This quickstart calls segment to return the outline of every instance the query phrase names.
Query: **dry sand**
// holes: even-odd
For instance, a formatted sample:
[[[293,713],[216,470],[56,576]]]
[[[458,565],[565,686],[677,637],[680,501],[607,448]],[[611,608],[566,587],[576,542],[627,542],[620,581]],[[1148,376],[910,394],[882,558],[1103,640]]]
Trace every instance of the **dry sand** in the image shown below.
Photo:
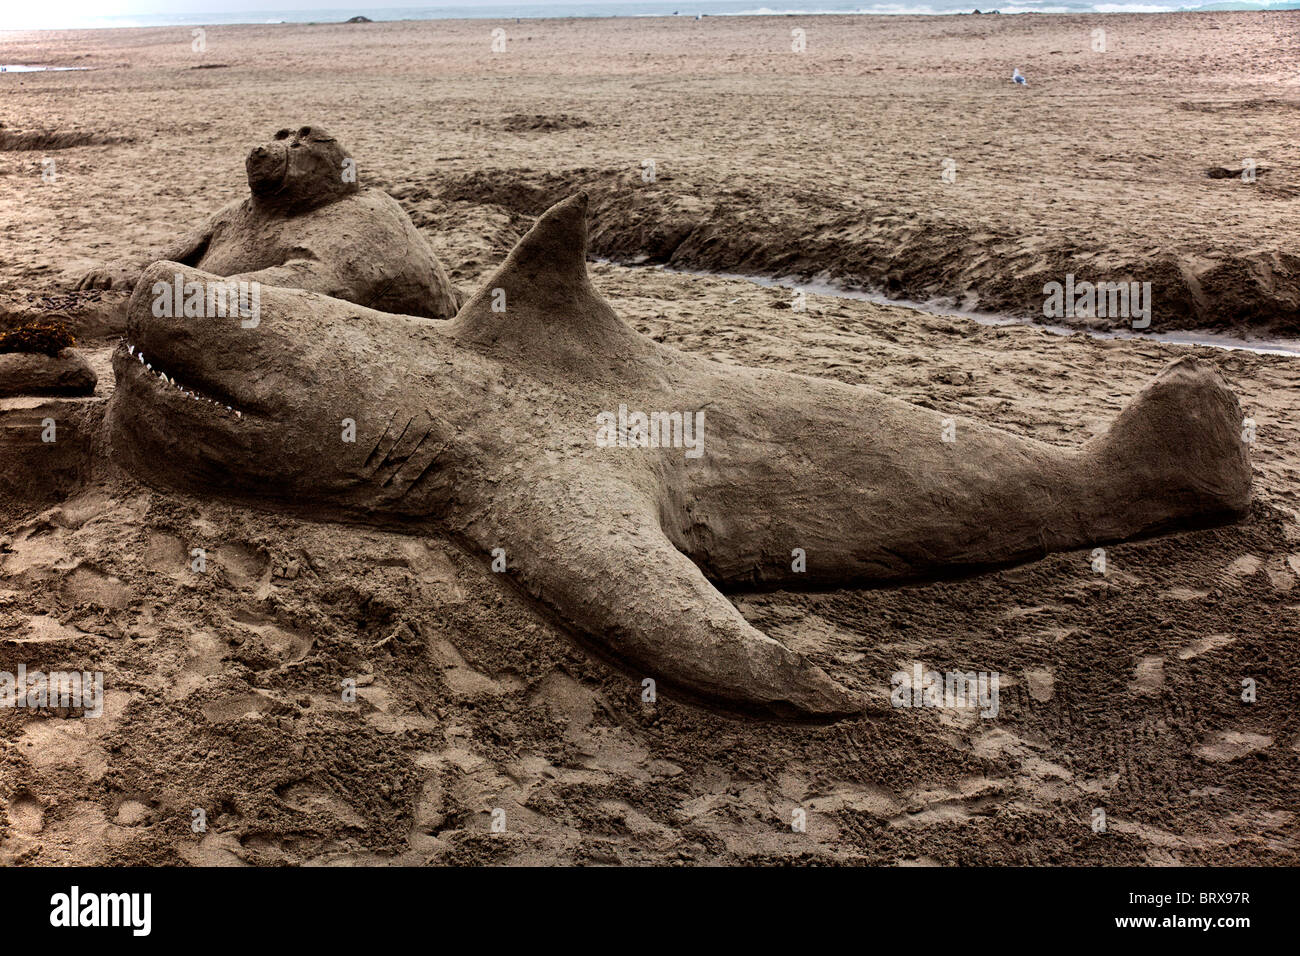
[[[792,862],[1109,864],[1296,863],[1300,748],[1300,424],[1297,359],[1001,327],[813,294],[798,313],[788,292],[747,282],[599,263],[595,283],[641,331],[721,360],[835,377],[1068,445],[1094,435],[1164,362],[1191,349],[1216,361],[1257,423],[1255,509],[1245,523],[1110,547],[1104,576],[1086,551],[967,579],[880,590],[732,595],[747,618],[851,684],[882,686],[902,667],[1000,671],[999,717],[926,709],[820,727],[735,719],[668,699],[643,705],[639,677],[599,663],[448,541],[313,522],[152,490],[120,477],[91,483],[63,502],[0,501],[0,667],[103,669],[108,705],[98,720],[0,711],[0,861],[36,863],[561,863]],[[544,205],[580,184],[593,192],[595,252],[606,257],[752,274],[820,274],[902,295],[1024,314],[1041,306],[1043,282],[1076,276],[1153,281],[1155,329],[1206,327],[1287,334],[1300,330],[1292,227],[1300,82],[1289,71],[1298,15],[1280,13],[1134,16],[527,21],[507,24],[508,53],[490,53],[492,21],[210,28],[200,55],[187,28],[0,35],[0,62],[92,66],[93,72],[2,75],[4,132],[82,134],[87,146],[0,154],[0,291],[11,308],[94,309],[58,291],[96,261],[160,242],[243,191],[243,153],[280,126],[324,122],[354,150],[363,182],[385,187],[406,207],[465,291],[497,263]],[[0,433],[30,426],[38,400],[0,402]],[[1268,169],[1254,185],[1205,175],[1248,158]],[[104,395],[113,385],[102,343],[86,343]],[[208,574],[187,570],[192,547],[209,549]],[[791,27],[808,29],[808,53],[789,53]],[[339,683],[357,678],[358,703],[342,702]],[[1107,53],[1089,48],[1096,27],[1107,30]],[[1258,683],[1256,703],[1240,701],[1244,678]],[[807,833],[791,831],[793,809],[807,811]],[[505,810],[506,833],[491,833],[492,809]],[[943,158],[957,161],[956,183],[941,180]],[[191,832],[192,810],[205,810],[207,832]],[[1031,79],[1027,90],[1008,82],[1014,65]],[[642,181],[642,160],[655,159],[656,182]]]

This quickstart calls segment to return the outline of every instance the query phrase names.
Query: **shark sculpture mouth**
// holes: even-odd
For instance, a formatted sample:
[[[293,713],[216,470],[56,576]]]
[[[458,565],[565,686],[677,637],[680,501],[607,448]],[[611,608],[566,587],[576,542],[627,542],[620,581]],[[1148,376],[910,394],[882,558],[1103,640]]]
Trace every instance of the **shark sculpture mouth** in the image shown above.
[[[230,399],[206,393],[199,388],[179,379],[175,373],[169,374],[164,364],[154,365],[155,360],[147,358],[143,349],[123,338],[114,352],[113,365],[115,376],[119,386],[124,382],[142,383],[157,390],[165,401],[182,398],[208,405],[215,411],[228,413],[239,419],[243,417],[243,412],[229,403]]]
[[[428,519],[496,563],[507,577],[635,674],[629,690],[639,694],[645,675],[729,707],[787,716],[831,718],[889,707],[883,681],[850,687],[746,620],[719,588],[841,586],[978,569],[1246,513],[1252,482],[1239,403],[1212,366],[1187,357],[1171,364],[1124,409],[1109,430],[1075,449],[1049,445],[833,380],[725,365],[654,342],[625,323],[592,286],[586,270],[586,198],[580,194],[548,210],[450,323],[382,313],[310,292],[266,287],[256,329],[231,321],[154,316],[145,292],[152,280],[212,278],[172,262],[147,269],[129,306],[128,339],[114,355],[119,378],[107,415],[111,453],[140,477],[168,486],[250,496],[270,505],[341,507],[366,521]],[[689,451],[663,443],[601,440],[600,421],[622,430],[626,410],[645,410],[663,421],[696,422]]]

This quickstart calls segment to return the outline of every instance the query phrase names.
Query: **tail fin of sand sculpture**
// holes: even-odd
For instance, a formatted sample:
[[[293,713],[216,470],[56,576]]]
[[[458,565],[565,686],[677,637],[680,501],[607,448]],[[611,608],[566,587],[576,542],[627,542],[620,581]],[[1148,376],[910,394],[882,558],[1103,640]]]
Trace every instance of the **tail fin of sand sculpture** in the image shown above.
[[[577,196],[550,209],[450,324],[396,317],[297,290],[265,289],[260,325],[155,317],[140,285],[131,305],[129,337],[113,359],[119,382],[108,417],[114,453],[139,475],[175,486],[240,492],[264,500],[342,506],[357,514],[436,519],[485,555],[501,548],[509,575],[588,640],[629,666],[633,693],[647,676],[730,705],[776,713],[827,716],[859,712],[888,675],[845,676],[852,689],[748,623],[715,586],[845,585],[999,564],[1244,512],[1249,503],[1250,477],[1237,401],[1212,368],[1189,358],[1176,361],[1136,398],[1107,433],[1079,448],[1061,448],[1013,435],[977,421],[957,419],[955,442],[945,441],[942,415],[862,388],[829,380],[719,364],[654,342],[627,326],[592,286],[586,272],[586,197]],[[145,280],[214,278],[181,266],[159,262]],[[620,414],[657,423],[653,441],[640,427],[601,428]],[[340,439],[343,420],[355,422],[355,442]],[[807,557],[802,571],[790,559],[796,548]]]

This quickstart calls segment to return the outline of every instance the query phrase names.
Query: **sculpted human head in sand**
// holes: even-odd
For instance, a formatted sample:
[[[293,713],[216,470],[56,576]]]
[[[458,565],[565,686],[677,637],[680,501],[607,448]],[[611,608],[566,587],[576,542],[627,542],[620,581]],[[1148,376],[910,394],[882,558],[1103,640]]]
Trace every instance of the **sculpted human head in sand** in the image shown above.
[[[245,163],[250,196],[228,203],[196,228],[155,250],[121,259],[91,270],[76,284],[79,289],[131,289],[151,262],[170,261],[232,280],[315,291],[381,311],[448,319],[459,309],[460,298],[441,263],[399,204],[382,190],[361,187],[362,170],[340,141],[318,124],[280,129],[269,141],[249,151]]]
[[[300,212],[331,202],[360,190],[356,175],[348,175],[350,158],[337,140],[321,126],[304,126],[294,130],[286,128],[278,131],[270,141],[251,150],[246,161],[250,192],[256,204],[286,212]]]
[[[717,587],[820,585],[889,580],[1032,558],[1245,511],[1251,480],[1237,401],[1212,368],[1187,358],[1174,363],[1137,396],[1107,432],[1071,450],[1022,438],[974,420],[956,420],[954,442],[941,414],[841,382],[717,363],[652,341],[627,325],[590,284],[585,265],[585,197],[577,196],[549,210],[450,324],[386,316],[310,293],[267,289],[255,329],[234,321],[155,317],[145,289],[178,266],[156,264],[131,299],[129,337],[113,356],[118,382],[108,414],[114,456],[148,480],[329,513],[425,520],[484,553],[504,549],[507,574],[609,654],[644,674],[733,707],[824,717],[887,706],[887,691],[849,672],[831,674],[748,623]],[[623,407],[697,422],[690,449],[663,442],[599,440],[612,415]]]

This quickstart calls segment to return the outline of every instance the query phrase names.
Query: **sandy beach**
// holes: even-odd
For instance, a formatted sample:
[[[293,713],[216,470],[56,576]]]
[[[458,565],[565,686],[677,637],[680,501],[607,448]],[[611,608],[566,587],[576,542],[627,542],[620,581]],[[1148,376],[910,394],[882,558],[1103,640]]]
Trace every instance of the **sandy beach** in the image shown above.
[[[1074,446],[1099,433],[1169,360],[1192,353],[1217,366],[1252,422],[1253,504],[1246,520],[1108,546],[1103,574],[1089,548],[976,575],[883,588],[728,593],[745,618],[857,691],[879,691],[912,666],[1001,673],[999,714],[917,709],[834,722],[759,720],[664,696],[644,704],[639,676],[598,658],[450,538],[326,522],[151,487],[101,462],[0,498],[0,669],[95,665],[110,690],[98,720],[0,710],[0,862],[7,864],[468,864],[1293,865],[1300,860],[1300,357],[976,322],[832,294],[837,287],[1019,320],[1043,320],[1044,284],[1079,280],[1150,283],[1150,332],[1208,332],[1270,343],[1300,338],[1294,37],[1300,13],[1162,15],[599,19],[208,27],[199,52],[188,27],[0,34],[0,63],[79,67],[80,71],[0,74],[0,328],[41,313],[72,316],[99,383],[95,398],[75,400],[87,455],[99,455],[94,418],[115,385],[109,358],[125,293],[67,291],[89,267],[164,242],[246,191],[244,154],[281,127],[323,123],[350,146],[363,184],[382,187],[405,208],[462,292],[472,294],[547,207],[581,188],[590,196],[592,281],[626,321],[657,341],[722,362],[837,379],[1053,444]],[[0,436],[34,426],[46,401],[0,398]],[[1082,317],[1053,324],[1131,331],[1130,317]],[[191,547],[216,555],[209,575],[187,570]],[[812,283],[805,309],[791,308],[797,283]],[[339,682],[353,679],[357,702],[340,701]],[[792,52],[792,29],[806,30],[806,52]]]

